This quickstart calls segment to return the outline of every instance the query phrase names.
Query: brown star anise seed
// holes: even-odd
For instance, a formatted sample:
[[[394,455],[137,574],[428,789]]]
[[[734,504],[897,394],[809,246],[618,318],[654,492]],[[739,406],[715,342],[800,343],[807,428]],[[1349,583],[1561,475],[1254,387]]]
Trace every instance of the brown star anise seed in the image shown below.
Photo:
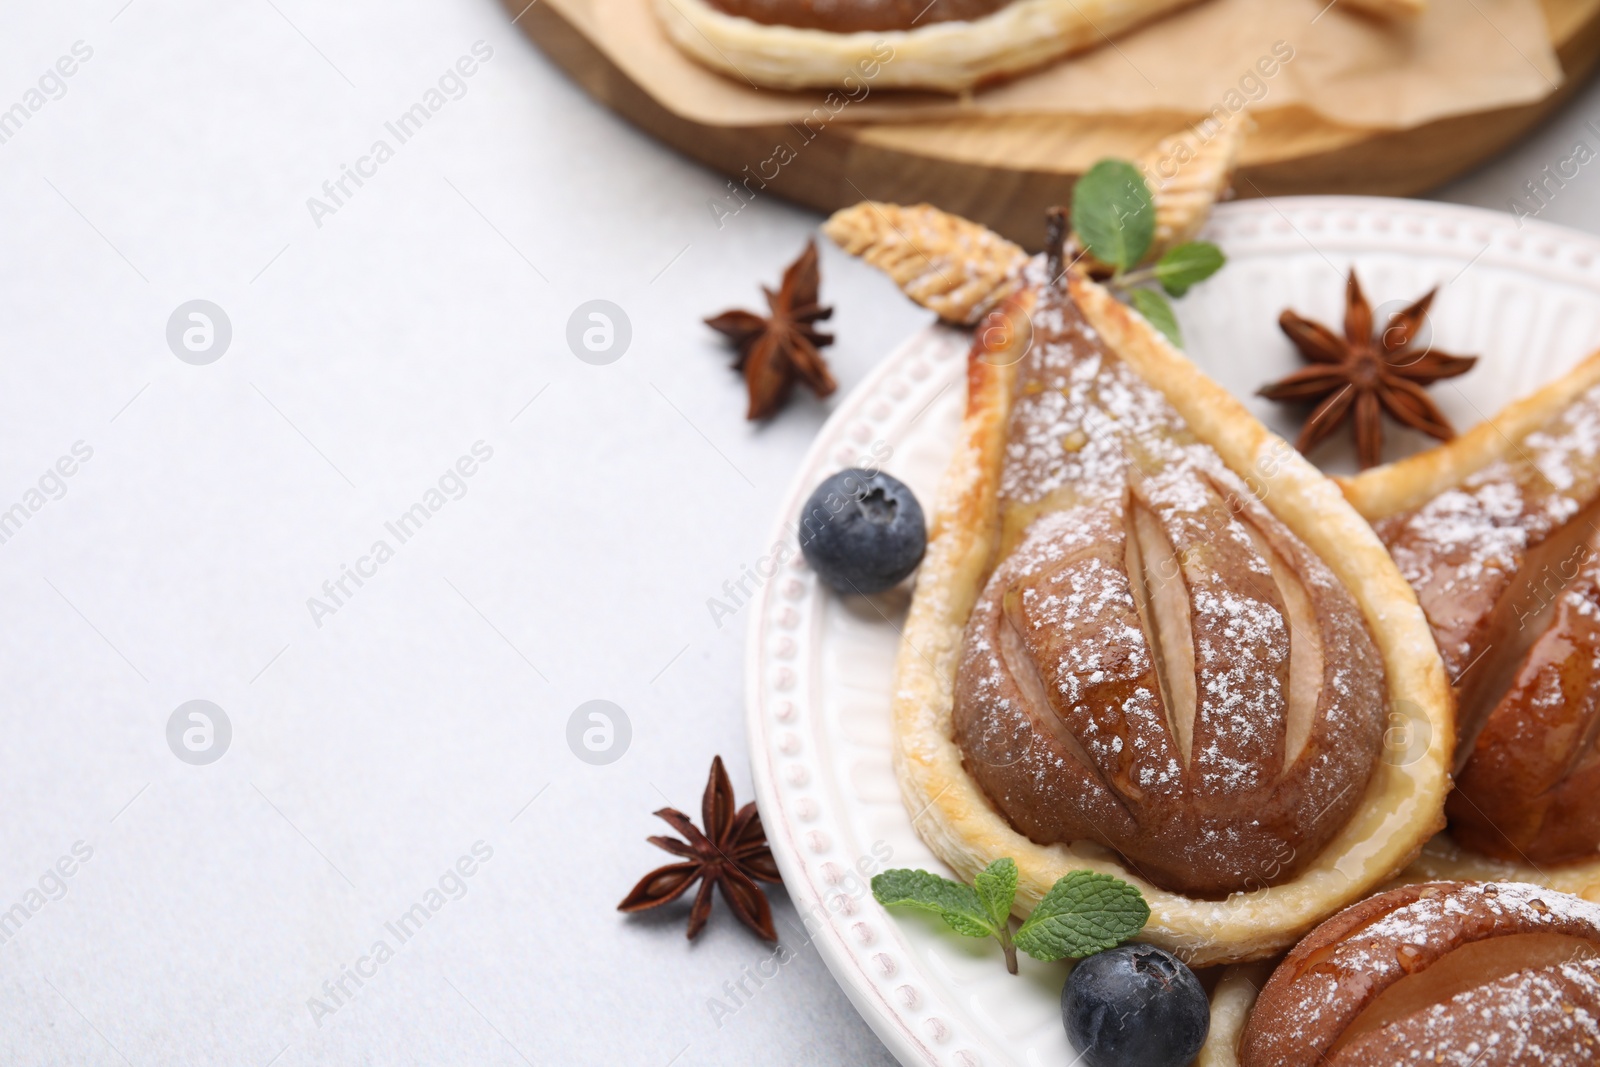
[[[814,323],[830,317],[833,309],[819,304],[818,252],[814,239],[785,271],[779,291],[763,288],[770,314],[765,317],[743,310],[730,310],[703,321],[732,340],[739,354],[734,367],[744,373],[749,396],[747,419],[756,421],[777,412],[785,403],[797,378],[805,382],[819,398],[829,396],[837,386],[819,350],[833,342],[834,336],[820,332]]]
[[[1455,430],[1424,390],[1422,386],[1467,372],[1478,357],[1458,357],[1428,348],[1420,352],[1411,348],[1436,292],[1436,288],[1392,316],[1380,335],[1374,337],[1372,312],[1352,269],[1347,282],[1347,303],[1343,339],[1325,326],[1286,310],[1280,315],[1280,327],[1311,365],[1259,390],[1260,395],[1280,402],[1316,403],[1295,445],[1303,453],[1309,452],[1352,415],[1359,464],[1363,469],[1380,463],[1383,438],[1381,412],[1386,412],[1396,421],[1444,441],[1455,437]]]
[[[684,837],[652,836],[647,840],[666,851],[686,860],[663,866],[644,876],[617,908],[629,913],[653,909],[679,898],[697,879],[701,884],[690,912],[687,935],[692,940],[704,926],[711,912],[713,885],[719,888],[726,904],[743,924],[770,942],[777,940],[768,899],[756,882],[781,883],[754,801],[735,811],[733,788],[719,755],[713,761],[702,804],[703,833],[684,813],[669,807],[654,812]]]

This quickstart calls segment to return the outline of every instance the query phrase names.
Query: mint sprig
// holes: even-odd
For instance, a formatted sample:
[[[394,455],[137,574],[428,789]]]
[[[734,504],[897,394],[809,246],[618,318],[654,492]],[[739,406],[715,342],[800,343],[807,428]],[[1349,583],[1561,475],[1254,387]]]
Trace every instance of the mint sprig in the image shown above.
[[[892,869],[875,876],[872,881],[874,896],[882,905],[906,907],[938,914],[953,929],[966,936],[979,937],[995,935],[996,924],[975,890],[971,887],[922,870]]]
[[[1225,257],[1218,246],[1209,242],[1192,241],[1177,245],[1166,251],[1151,268],[1154,276],[1164,290],[1173,297],[1181,297],[1194,285],[1215,273],[1225,262]]]
[[[1114,159],[1102,159],[1091,167],[1074,185],[1071,206],[1073,228],[1088,249],[1097,259],[1121,272],[1131,269],[1142,260],[1154,237],[1156,215],[1152,193],[1139,170],[1130,162]]]
[[[974,878],[974,888],[993,924],[998,927],[1004,927],[1008,925],[1018,885],[1018,870],[1014,860],[1007,856],[995,861]]]
[[[1058,880],[1013,936],[1010,917],[1018,884],[1018,870],[1014,859],[1002,856],[977,875],[972,887],[922,870],[891,869],[872,878],[874,898],[883,906],[906,907],[938,914],[954,931],[969,937],[994,937],[1001,945],[1009,973],[1017,974],[1017,948],[1035,958],[1046,961],[1085,956],[1108,949],[1137,934],[1146,923],[1150,912],[1137,888],[1108,875],[1078,870]]]
[[[1157,211],[1151,190],[1137,167],[1125,160],[1103,159],[1089,168],[1073,187],[1071,224],[1079,242],[1096,260],[1113,270],[1107,284],[1124,293],[1134,308],[1177,347],[1183,346],[1175,314],[1161,290],[1173,297],[1183,297],[1191,287],[1214,274],[1226,261],[1217,245],[1200,241],[1185,242],[1166,250],[1153,264],[1142,266],[1154,241]],[[1160,289],[1147,287],[1153,281]]]
[[[1149,908],[1138,888],[1106,874],[1077,870],[1058,880],[1047,893],[1015,934],[1016,945],[1036,959],[1046,960],[1083,957],[1112,948],[1141,930],[1149,918]]]
[[[1171,341],[1175,347],[1182,348],[1181,332],[1170,302],[1157,290],[1145,288],[1137,288],[1129,291],[1129,302],[1147,321]]]
[[[876,875],[871,884],[875,899],[885,906],[905,907],[936,913],[956,932],[969,937],[995,937],[1001,944],[1010,973],[1017,973],[1015,950],[1009,924],[1010,912],[1017,885],[1017,867],[1011,858],[998,859],[976,877],[973,887],[922,870],[892,869]]]

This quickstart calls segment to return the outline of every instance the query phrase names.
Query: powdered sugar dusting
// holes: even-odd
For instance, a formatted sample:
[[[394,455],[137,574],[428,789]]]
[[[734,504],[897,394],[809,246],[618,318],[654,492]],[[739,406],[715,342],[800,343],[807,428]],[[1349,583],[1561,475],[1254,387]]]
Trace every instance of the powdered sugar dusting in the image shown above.
[[[1600,1059],[1600,1022],[1594,1009],[1600,996],[1600,959],[1592,958],[1563,964],[1554,973],[1520,972],[1454,996],[1449,1004],[1436,1005],[1424,1014],[1415,1028],[1419,1032],[1405,1055],[1413,1062],[1485,1067],[1495,1064],[1593,1064]],[[1576,990],[1584,1000],[1574,1005]],[[1462,1031],[1470,1025],[1472,1034]]]
[[[956,699],[957,735],[974,775],[1017,828],[1039,842],[1093,840],[1122,851],[1147,877],[1185,870],[1219,893],[1289,878],[1341,826],[1363,793],[1381,738],[1384,704],[1382,664],[1353,600],[1333,575],[1191,431],[1162,393],[1106,348],[1070,302],[1046,292],[1034,317],[1034,347],[1020,367],[1001,478],[1002,557],[968,625]],[[1323,650],[1320,697],[1310,738],[1291,769],[1285,766],[1291,650],[1301,640]],[[1280,581],[1295,582],[1316,609],[1305,633],[1293,633]],[[1193,694],[1184,747],[1164,688],[1176,676]]]
[[[1380,521],[1375,526],[1403,574],[1417,592],[1452,678],[1472,663],[1489,640],[1484,626],[1530,552],[1600,496],[1600,385],[1578,397],[1542,427],[1516,443],[1509,458],[1488,465],[1414,511]]]
[[[1600,906],[1547,888],[1523,883],[1460,883],[1418,887],[1420,897],[1347,932],[1343,939],[1303,957],[1297,965],[1306,969],[1293,978],[1291,1001],[1274,1008],[1304,1025],[1301,1034],[1281,1034],[1283,1063],[1363,1064],[1544,1065],[1548,1067],[1576,1067],[1600,1061]],[[1431,966],[1460,945],[1527,933],[1561,934],[1593,945],[1589,951],[1576,950],[1561,960],[1495,976],[1352,1039],[1329,1058],[1314,1046],[1338,1036],[1377,991]],[[1298,1056],[1287,1049],[1311,1042]]]

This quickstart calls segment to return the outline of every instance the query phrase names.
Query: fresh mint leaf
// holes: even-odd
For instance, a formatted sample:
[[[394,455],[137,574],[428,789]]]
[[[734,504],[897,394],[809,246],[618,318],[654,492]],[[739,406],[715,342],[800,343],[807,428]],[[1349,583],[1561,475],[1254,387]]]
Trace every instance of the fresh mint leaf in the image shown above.
[[[1007,856],[996,860],[975,877],[974,888],[992,923],[997,930],[1008,926],[1018,884],[1018,870],[1015,861]]]
[[[1182,348],[1181,332],[1171,305],[1161,293],[1153,289],[1143,288],[1134,288],[1128,294],[1133,306],[1147,321],[1164,335],[1175,347]]]
[[[971,887],[922,870],[891,869],[877,875],[870,881],[874,897],[881,905],[913,908],[938,914],[951,928],[966,936],[975,937],[998,936],[998,932],[977,892]]]
[[[1181,297],[1193,286],[1211,275],[1223,266],[1225,258],[1220,248],[1209,242],[1187,242],[1173,247],[1163,254],[1153,267],[1154,276],[1168,294],[1174,297]]]
[[[1055,883],[1014,936],[1016,946],[1036,959],[1049,961],[1070,957],[1079,958],[1112,948],[1137,934],[1149,918],[1150,910],[1137,888],[1112,876],[1078,869]]]
[[[1139,170],[1124,160],[1103,159],[1092,166],[1073,186],[1071,220],[1073,230],[1095,258],[1119,271],[1127,270],[1139,263],[1149,248],[1154,235],[1156,214],[1151,191]]]

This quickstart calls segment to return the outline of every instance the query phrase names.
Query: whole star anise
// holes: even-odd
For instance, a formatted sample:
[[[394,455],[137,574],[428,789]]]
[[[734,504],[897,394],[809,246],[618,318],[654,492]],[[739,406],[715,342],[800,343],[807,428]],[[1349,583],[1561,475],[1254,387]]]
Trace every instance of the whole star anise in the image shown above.
[[[1279,325],[1305,359],[1313,364],[1259,390],[1260,395],[1276,401],[1316,403],[1295,445],[1302,453],[1308,452],[1337,429],[1347,416],[1352,418],[1359,465],[1363,469],[1380,463],[1383,438],[1381,412],[1386,412],[1399,423],[1445,441],[1455,437],[1455,430],[1424,390],[1422,386],[1465,373],[1473,367],[1478,357],[1458,357],[1429,348],[1419,352],[1411,349],[1438,288],[1391,316],[1380,335],[1373,336],[1373,313],[1352,270],[1347,283],[1344,337],[1287,309],[1280,316]]]
[[[732,340],[739,353],[734,367],[744,373],[749,396],[747,419],[757,421],[774,413],[785,404],[796,378],[805,382],[819,398],[829,396],[837,386],[819,349],[832,343],[834,336],[820,332],[814,324],[831,316],[833,309],[819,304],[818,252],[813,239],[797,259],[787,267],[778,292],[763,288],[770,314],[766,317],[744,310],[729,310],[703,321]]]
[[[701,885],[690,912],[687,935],[692,940],[704,926],[711,912],[713,885],[718,887],[725,902],[741,922],[768,941],[777,941],[768,899],[756,882],[781,883],[781,879],[765,836],[754,801],[735,811],[733,788],[719,755],[713,761],[702,803],[703,834],[684,813],[669,807],[654,812],[684,837],[650,836],[649,842],[687,861],[663,866],[644,876],[617,908],[629,913],[653,909],[677,899],[698,879]]]

